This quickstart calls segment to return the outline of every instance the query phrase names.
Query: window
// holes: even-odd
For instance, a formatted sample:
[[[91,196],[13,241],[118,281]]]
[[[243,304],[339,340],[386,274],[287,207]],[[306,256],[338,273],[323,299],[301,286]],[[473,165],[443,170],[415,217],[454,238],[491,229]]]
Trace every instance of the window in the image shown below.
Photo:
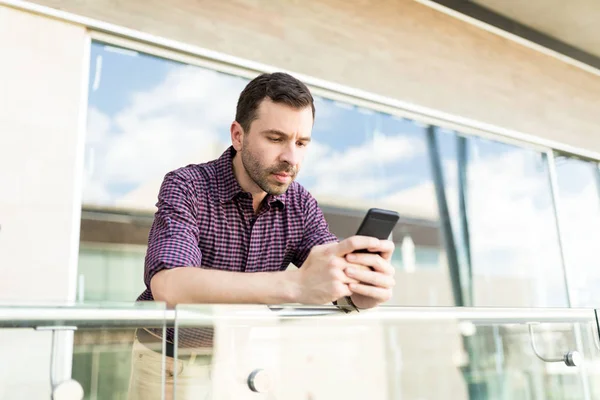
[[[229,126],[234,117],[236,100],[248,79],[169,60],[95,41],[92,46],[92,66],[90,74],[88,125],[82,231],[82,241],[99,245],[111,243],[111,250],[88,250],[80,256],[81,272],[84,276],[100,273],[90,265],[116,262],[128,253],[114,250],[119,246],[145,246],[160,183],[167,172],[190,163],[200,163],[217,157],[230,145]],[[417,276],[422,265],[420,252],[423,247],[441,254],[441,242],[433,183],[428,159],[425,125],[387,114],[316,96],[317,117],[309,152],[299,179],[317,198],[334,233],[340,237],[353,235],[369,207],[387,207],[401,212],[402,218],[394,233],[400,247],[404,236],[410,235],[417,255]],[[431,278],[433,287],[445,287],[440,293],[450,293],[448,275],[442,272]],[[396,304],[422,304],[422,300],[406,297],[406,292],[391,301]],[[438,294],[435,304],[453,305],[451,296]],[[140,273],[138,278],[126,273],[128,284],[136,288],[143,277]],[[428,257],[428,268],[439,258]],[[139,271],[140,266],[128,265],[131,270]],[[97,298],[97,294],[85,294],[86,298]],[[416,278],[407,275],[407,284]]]
[[[392,235],[397,249],[393,262],[398,269],[398,285],[390,305],[566,306],[566,296],[546,153],[442,129],[373,109],[315,95],[317,113],[311,145],[298,180],[316,197],[334,233],[341,238],[353,235],[369,207],[391,208],[402,216]],[[118,249],[145,248],[160,184],[166,172],[188,164],[204,162],[216,158],[230,145],[229,126],[234,117],[236,100],[248,79],[98,42],[93,42],[90,76],[86,168],[81,241],[101,247],[110,243],[110,251],[82,253],[81,262],[83,275],[99,272],[83,264],[116,263],[134,256]],[[139,258],[127,268],[136,274],[122,274],[130,287],[138,287],[142,279],[141,271],[143,260]],[[107,292],[106,297],[117,296],[116,292]]]
[[[159,187],[166,172],[190,163],[200,163],[217,157],[229,143],[229,126],[234,117],[237,98],[246,83],[244,79],[215,71],[187,65],[141,53],[94,42],[92,46],[88,114],[88,129],[86,141],[86,177],[84,191],[84,206],[153,211]]]
[[[563,245],[566,264],[571,272],[570,287],[572,291],[573,307],[596,307],[600,301],[600,293],[597,289],[600,285],[600,271],[598,267],[598,255],[597,250],[600,239],[600,170],[597,163],[558,155],[555,159],[558,188],[558,201],[563,240]]]
[[[439,255],[442,249],[439,226],[438,210],[426,139],[426,126],[417,122],[364,108],[323,98],[316,97],[317,115],[313,132],[313,141],[298,180],[316,197],[323,210],[333,233],[342,239],[355,233],[366,211],[372,207],[392,209],[400,213],[401,218],[392,235],[397,248],[393,262],[400,272],[398,279],[412,290],[396,290],[390,304],[415,305],[453,305],[454,301],[451,295],[451,283],[448,275],[442,267],[435,273],[423,273],[421,269],[441,266],[444,262],[438,257],[432,257],[432,253]],[[418,288],[426,292],[436,292],[435,296],[423,297],[417,293]]]
[[[142,280],[145,254],[145,247],[141,246],[111,245],[93,245],[82,243],[80,247],[79,258],[79,273],[81,277],[80,285],[84,296],[83,300],[93,302],[114,301],[129,302],[134,301],[145,288]]]
[[[548,161],[544,153],[477,137],[466,137],[456,132],[437,130],[436,135],[439,145],[443,168],[445,189],[453,235],[457,251],[457,264],[460,269],[461,287],[467,304],[475,306],[567,306],[567,301],[548,168]]]

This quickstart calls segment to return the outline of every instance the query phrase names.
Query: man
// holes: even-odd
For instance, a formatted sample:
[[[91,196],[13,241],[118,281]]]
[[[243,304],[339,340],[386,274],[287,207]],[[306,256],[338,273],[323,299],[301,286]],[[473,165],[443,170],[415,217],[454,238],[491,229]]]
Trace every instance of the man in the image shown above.
[[[164,301],[171,307],[183,303],[324,304],[343,299],[356,308],[371,308],[389,299],[395,282],[390,261],[394,247],[392,242],[357,236],[340,241],[331,233],[315,199],[295,180],[310,143],[315,111],[312,95],[304,84],[287,73],[262,74],[249,83],[239,97],[235,119],[230,128],[232,144],[218,159],[204,164],[191,165],[168,173],[160,189],[154,223],[150,232],[144,279],[147,288],[138,300]],[[212,330],[180,330],[179,347],[195,348],[192,357],[184,358],[175,372],[172,357],[167,358],[167,397],[172,393],[172,376],[177,374],[178,398],[202,397],[206,394],[210,360],[199,348],[210,348]],[[138,330],[134,346],[130,398],[160,398],[160,354],[148,349],[148,345],[159,340],[160,331]],[[174,333],[168,329],[167,342],[172,342]],[[172,356],[172,345],[167,343],[167,355]],[[290,262],[301,268],[286,270]],[[369,253],[352,253],[365,248]]]

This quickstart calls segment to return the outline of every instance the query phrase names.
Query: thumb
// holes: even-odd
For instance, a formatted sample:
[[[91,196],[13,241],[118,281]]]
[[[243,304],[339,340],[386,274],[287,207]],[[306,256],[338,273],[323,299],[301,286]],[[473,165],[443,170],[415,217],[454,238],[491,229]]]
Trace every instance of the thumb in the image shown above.
[[[344,256],[357,250],[360,250],[378,247],[380,242],[381,241],[373,237],[363,236],[352,236],[338,243],[334,251],[337,256]]]

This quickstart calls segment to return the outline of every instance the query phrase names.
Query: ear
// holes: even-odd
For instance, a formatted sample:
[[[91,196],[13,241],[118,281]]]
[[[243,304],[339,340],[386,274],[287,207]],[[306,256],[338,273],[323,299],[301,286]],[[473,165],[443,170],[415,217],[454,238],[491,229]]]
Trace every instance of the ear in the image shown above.
[[[236,121],[234,121],[231,125],[230,129],[232,144],[235,150],[237,151],[241,151],[244,135],[244,131],[240,124]]]

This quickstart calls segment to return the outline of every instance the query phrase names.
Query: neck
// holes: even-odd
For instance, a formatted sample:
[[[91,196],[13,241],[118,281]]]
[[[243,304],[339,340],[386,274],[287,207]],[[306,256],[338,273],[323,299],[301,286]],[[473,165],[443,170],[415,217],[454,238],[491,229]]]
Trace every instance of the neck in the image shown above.
[[[238,151],[235,155],[232,162],[233,171],[234,175],[242,190],[251,194],[253,199],[253,207],[255,212],[258,212],[259,208],[267,193],[262,190],[252,179],[248,174],[242,163],[241,156]]]

